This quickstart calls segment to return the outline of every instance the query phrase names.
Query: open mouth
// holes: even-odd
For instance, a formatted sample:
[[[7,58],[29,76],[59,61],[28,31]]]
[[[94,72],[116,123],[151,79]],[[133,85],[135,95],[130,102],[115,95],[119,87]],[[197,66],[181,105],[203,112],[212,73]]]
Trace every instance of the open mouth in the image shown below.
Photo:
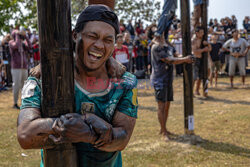
[[[91,52],[88,52],[88,54],[91,60],[98,60],[102,58],[103,56],[104,55],[97,53],[93,52],[89,51]]]

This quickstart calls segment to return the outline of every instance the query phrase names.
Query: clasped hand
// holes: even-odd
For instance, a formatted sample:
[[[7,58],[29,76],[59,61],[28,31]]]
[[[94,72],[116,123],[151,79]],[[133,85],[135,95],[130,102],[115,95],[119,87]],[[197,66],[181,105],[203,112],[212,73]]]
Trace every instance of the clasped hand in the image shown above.
[[[60,116],[62,117],[56,119],[52,127],[53,130],[55,134],[54,135],[50,135],[49,138],[53,140],[53,142],[57,144],[68,143],[73,143],[82,142],[89,143],[93,144],[97,148],[103,145],[111,142],[112,138],[112,126],[105,121],[94,114],[88,113],[84,114],[86,115],[82,115],[75,113],[70,113],[68,114]]]

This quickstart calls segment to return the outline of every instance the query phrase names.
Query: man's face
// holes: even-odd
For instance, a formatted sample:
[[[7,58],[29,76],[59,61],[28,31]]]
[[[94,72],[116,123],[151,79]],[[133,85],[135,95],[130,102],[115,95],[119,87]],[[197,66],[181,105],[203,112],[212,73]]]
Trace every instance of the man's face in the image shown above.
[[[117,37],[117,42],[116,40],[117,44],[123,44],[123,40],[122,36],[118,36],[120,37]]]
[[[232,36],[233,34],[233,38],[238,38],[239,34],[238,30],[234,31],[236,32],[233,32]]]
[[[105,63],[112,53],[114,49],[115,33],[115,32],[114,28],[110,25],[104,22],[100,21],[89,21],[85,26],[82,32],[81,33],[83,43],[83,52],[78,55],[78,57],[77,61],[81,61],[81,63],[83,63],[87,69],[92,70],[96,70],[105,64]]]
[[[197,32],[196,33],[198,38],[202,38],[204,34],[204,30],[202,29]]]

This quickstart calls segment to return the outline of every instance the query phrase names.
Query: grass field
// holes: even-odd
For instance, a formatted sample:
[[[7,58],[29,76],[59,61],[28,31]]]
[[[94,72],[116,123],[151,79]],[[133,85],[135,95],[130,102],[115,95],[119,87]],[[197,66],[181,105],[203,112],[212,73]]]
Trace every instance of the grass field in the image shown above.
[[[138,95],[139,103],[139,107],[137,123],[131,139],[127,147],[123,152],[123,163],[125,167],[139,167],[194,166],[250,166],[250,79],[248,76],[247,81],[247,88],[241,88],[240,83],[240,78],[235,78],[235,86],[239,88],[229,89],[229,78],[219,78],[218,88],[209,88],[209,98],[206,100],[200,97],[194,98],[195,134],[200,136],[203,140],[201,144],[194,145],[181,141],[179,136],[184,135],[183,106],[182,78],[175,78],[174,85],[174,102],[171,103],[169,118],[167,124],[168,129],[177,136],[173,140],[166,142],[158,135],[160,129],[157,118],[157,106],[154,97],[154,93],[153,89],[139,89]],[[12,108],[12,91],[0,92],[0,167],[10,166],[11,167],[39,166],[40,154],[40,150],[22,150],[16,140],[16,124],[17,116],[19,111]],[[147,82],[141,82],[142,86]]]

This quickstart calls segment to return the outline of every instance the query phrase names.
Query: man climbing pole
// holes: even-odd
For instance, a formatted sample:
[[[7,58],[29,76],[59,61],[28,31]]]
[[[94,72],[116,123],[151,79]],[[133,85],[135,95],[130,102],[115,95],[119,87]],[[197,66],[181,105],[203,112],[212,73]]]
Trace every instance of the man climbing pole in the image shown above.
[[[164,0],[164,4],[162,13],[158,22],[157,30],[155,34],[155,36],[160,37],[164,32],[165,34],[165,40],[169,41],[168,40],[168,32],[172,24],[172,20],[173,20],[175,15],[175,11],[177,8],[177,0]]]

